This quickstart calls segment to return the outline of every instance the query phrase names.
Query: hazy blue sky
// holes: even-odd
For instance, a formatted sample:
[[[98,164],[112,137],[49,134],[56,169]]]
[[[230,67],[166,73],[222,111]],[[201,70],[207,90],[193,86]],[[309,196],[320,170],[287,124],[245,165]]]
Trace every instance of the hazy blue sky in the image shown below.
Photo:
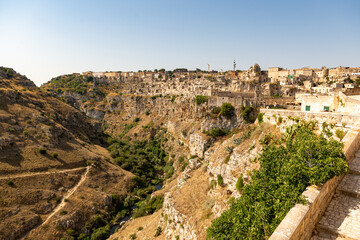
[[[264,69],[270,66],[280,66],[290,68],[307,66],[316,67],[325,66],[329,67],[340,66],[360,66],[360,1],[356,0],[283,0],[242,1],[228,0],[121,0],[117,1],[103,0],[64,0],[58,1],[0,0],[0,66],[10,67],[27,76],[38,85],[45,82],[58,75],[82,71],[139,70],[160,68],[173,69],[179,67],[207,69],[208,62],[213,70],[232,69],[233,58],[236,58],[238,69],[247,69],[256,62]]]

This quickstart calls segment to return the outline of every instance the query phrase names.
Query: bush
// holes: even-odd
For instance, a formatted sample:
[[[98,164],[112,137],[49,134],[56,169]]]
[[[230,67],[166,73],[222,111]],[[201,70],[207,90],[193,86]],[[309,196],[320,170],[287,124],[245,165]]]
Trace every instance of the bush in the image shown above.
[[[66,210],[62,210],[62,212],[61,210],[59,214],[62,215],[66,215],[68,212]]]
[[[134,122],[139,122],[140,120],[139,116],[138,118],[137,116],[134,120]]]
[[[178,163],[180,164],[184,161],[185,157],[184,156],[180,156],[178,159]]]
[[[227,155],[227,157],[225,159],[224,163],[227,164],[229,162],[230,158],[231,155]]]
[[[104,240],[108,239],[108,238],[110,235],[110,228],[107,224],[106,226],[95,229],[91,235],[91,240]]]
[[[133,215],[134,218],[145,216],[153,213],[162,208],[164,197],[163,195],[159,195],[151,198],[147,198],[147,199],[139,203],[138,202],[138,207],[135,211]]]
[[[155,233],[154,237],[160,236],[162,231],[161,227],[157,227]]]
[[[45,148],[40,148],[39,151],[40,154],[46,154],[46,152],[47,152]]]
[[[174,167],[170,165],[166,165],[163,170],[165,174],[165,177],[166,179],[171,177],[173,175],[174,171]]]
[[[7,185],[12,186],[14,186],[14,182],[10,180],[8,182],[7,180]]]
[[[217,176],[217,182],[219,186],[223,186],[224,182],[223,183],[223,178],[219,173]]]
[[[242,111],[241,116],[245,121],[249,123],[253,123],[255,120],[253,115],[253,111],[254,111],[253,107],[249,106],[245,107],[242,107]]]
[[[182,171],[184,171],[187,166],[188,166],[189,162],[187,161],[182,165],[181,170]]]
[[[236,189],[240,192],[241,192],[244,186],[243,178],[243,174],[241,174],[241,175],[238,179],[236,185]]]
[[[208,98],[209,97],[205,96],[197,95],[195,98],[195,100],[196,104],[200,105],[201,104],[207,102]]]
[[[210,189],[214,189],[215,188],[217,184],[216,180],[212,179],[210,183]]]
[[[221,115],[225,117],[229,118],[235,115],[235,108],[229,103],[223,103],[221,107],[220,114]]]
[[[266,236],[270,236],[292,207],[297,203],[305,203],[301,193],[310,185],[316,185],[324,183],[333,177],[338,176],[346,172],[348,168],[344,153],[342,152],[343,144],[338,142],[333,139],[327,140],[323,135],[317,136],[308,126],[302,125],[296,125],[291,131],[286,140],[286,144],[280,144],[272,143],[264,147],[263,151],[259,157],[260,169],[252,172],[251,182],[242,187],[242,196],[234,201],[231,205],[229,210],[223,212],[221,216],[213,221],[211,226],[207,230],[208,239],[266,239]]]
[[[54,152],[53,154],[52,152],[52,157],[55,158],[59,157],[58,156],[58,153]]]
[[[215,107],[210,111],[214,114],[219,114],[221,112],[221,108],[216,106],[217,107]]]
[[[336,135],[340,140],[340,141],[344,138],[345,134],[345,132],[341,129],[337,128],[339,129],[336,129],[335,133]]]
[[[226,130],[219,128],[214,128],[210,130],[205,132],[208,135],[214,138],[215,138],[227,135],[228,134],[228,130]]]
[[[264,113],[259,113],[257,117],[258,121],[258,124],[260,124],[264,121],[263,120]]]
[[[23,133],[24,136],[28,136],[29,135],[29,131],[28,130],[24,130]]]

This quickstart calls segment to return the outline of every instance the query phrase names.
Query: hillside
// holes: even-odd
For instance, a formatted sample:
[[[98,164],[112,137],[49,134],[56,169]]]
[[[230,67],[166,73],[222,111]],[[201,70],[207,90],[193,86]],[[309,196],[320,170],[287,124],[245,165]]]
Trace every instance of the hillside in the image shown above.
[[[109,157],[108,151],[101,146],[104,142],[104,137],[100,125],[90,120],[76,109],[37,88],[30,80],[9,68],[0,68],[0,187],[2,194],[0,198],[1,207],[0,212],[0,239],[18,239],[27,234],[28,239],[54,239],[63,237],[69,229],[81,230],[86,221],[102,213],[98,211],[106,206],[113,207],[115,203],[111,201],[111,194],[116,194],[120,197],[127,195],[127,190],[131,184],[130,180],[131,174],[106,161]],[[68,226],[69,218],[73,225]],[[63,214],[67,212],[72,215]]]

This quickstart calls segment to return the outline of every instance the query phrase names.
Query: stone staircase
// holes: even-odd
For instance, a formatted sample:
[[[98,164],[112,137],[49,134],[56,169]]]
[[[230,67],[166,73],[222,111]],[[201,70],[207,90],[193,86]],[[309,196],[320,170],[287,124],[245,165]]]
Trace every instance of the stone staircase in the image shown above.
[[[344,178],[339,185],[333,198],[321,219],[317,225],[311,240],[360,240],[360,150],[356,153],[355,157],[349,165],[350,169],[348,173]]]

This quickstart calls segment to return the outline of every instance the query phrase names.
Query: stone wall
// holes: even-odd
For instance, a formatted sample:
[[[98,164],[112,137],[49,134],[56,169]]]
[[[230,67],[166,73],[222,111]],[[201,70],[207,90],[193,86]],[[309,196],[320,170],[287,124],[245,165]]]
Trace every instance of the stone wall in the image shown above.
[[[306,205],[300,204],[296,204],[288,213],[270,237],[269,240],[306,240],[310,239],[317,223],[318,222],[328,206],[333,196],[338,185],[344,176],[335,177],[327,182],[322,186],[311,186],[306,189],[303,194],[308,201]],[[353,159],[356,152],[360,146],[360,127],[356,127],[354,126],[347,134],[343,140],[345,145],[344,149],[345,155],[349,162]]]
[[[325,122],[335,124],[345,125],[350,127],[355,124],[355,123],[360,122],[360,115],[356,115],[340,113],[327,112],[317,113],[307,112],[295,110],[270,109],[260,109],[260,113],[264,113],[264,121],[267,122],[269,117],[270,118],[274,116],[281,116],[282,118],[286,117],[297,118],[309,121],[315,120],[319,122],[320,123]]]

